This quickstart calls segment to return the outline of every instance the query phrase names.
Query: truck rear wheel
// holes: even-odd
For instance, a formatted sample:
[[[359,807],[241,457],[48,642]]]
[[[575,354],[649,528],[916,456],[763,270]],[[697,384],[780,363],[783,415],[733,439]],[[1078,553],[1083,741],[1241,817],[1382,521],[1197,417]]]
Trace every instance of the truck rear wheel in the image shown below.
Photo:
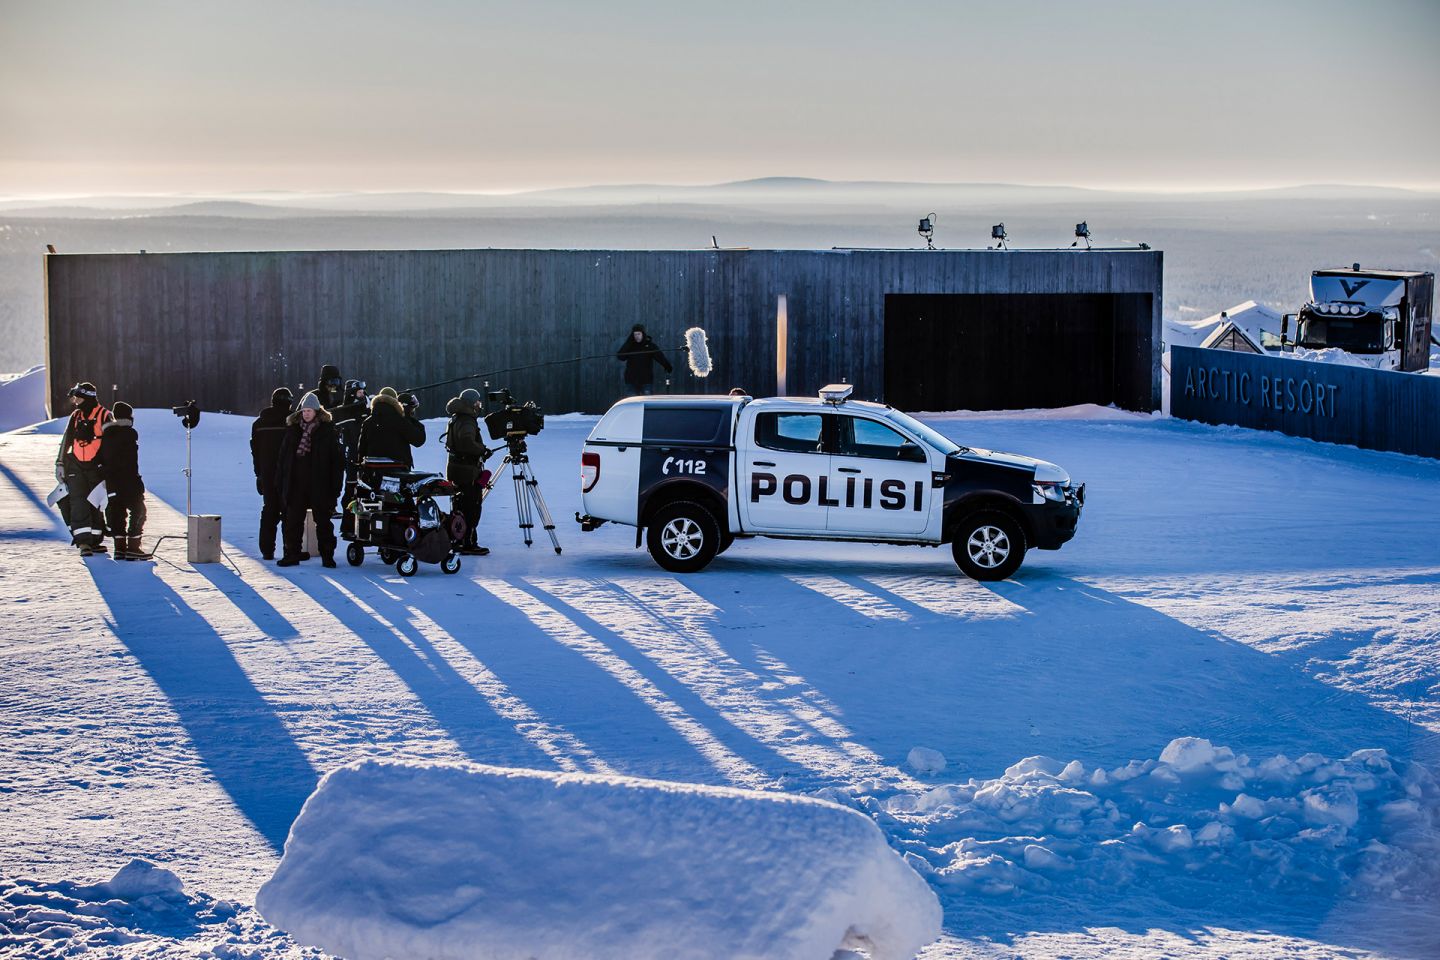
[[[1024,532],[1019,522],[1007,514],[999,511],[980,511],[963,519],[956,528],[951,547],[955,561],[965,575],[978,581],[1000,581],[1012,576],[1021,565],[1027,548]]]
[[[691,501],[678,501],[660,509],[647,524],[647,545],[650,553],[659,566],[671,572],[682,573],[697,572],[705,567],[717,555],[721,539],[719,525],[711,511],[702,505]]]

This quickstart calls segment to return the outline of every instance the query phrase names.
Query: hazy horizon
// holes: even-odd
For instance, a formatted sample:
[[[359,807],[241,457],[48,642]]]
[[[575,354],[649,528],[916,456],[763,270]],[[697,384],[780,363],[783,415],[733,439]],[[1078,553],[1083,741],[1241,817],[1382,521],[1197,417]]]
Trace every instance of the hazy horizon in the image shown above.
[[[526,4],[423,0],[404,5],[258,0],[243,4],[0,0],[6,23],[0,42],[0,196],[25,198],[434,192],[489,195],[601,185],[705,185],[780,175],[832,180],[1057,185],[1129,191],[1228,191],[1336,183],[1440,190],[1440,129],[1415,118],[1434,117],[1440,73],[1429,43],[1440,31],[1440,3],[1392,0],[1358,8],[1338,0],[1159,4],[1130,0],[1088,5],[1051,1],[943,5],[798,2],[778,5],[741,0],[720,8],[620,0],[601,6],[569,0]]]

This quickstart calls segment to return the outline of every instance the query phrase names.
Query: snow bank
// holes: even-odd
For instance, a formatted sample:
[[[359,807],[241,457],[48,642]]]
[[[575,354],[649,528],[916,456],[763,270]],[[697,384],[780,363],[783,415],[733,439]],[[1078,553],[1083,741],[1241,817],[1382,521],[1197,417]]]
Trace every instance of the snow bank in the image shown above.
[[[977,780],[879,799],[849,799],[882,819],[893,817],[925,837],[924,853],[906,856],[937,885],[992,897],[1066,889],[1094,892],[1165,877],[1196,876],[1250,884],[1263,889],[1370,892],[1392,899],[1434,895],[1435,864],[1440,857],[1440,787],[1425,767],[1392,759],[1383,749],[1361,750],[1339,760],[1310,753],[1293,760],[1281,754],[1259,762],[1196,737],[1172,740],[1159,757],[1109,769],[1033,756],[1014,765],[996,780]]]
[[[281,864],[256,898],[263,917],[304,941],[354,960],[386,958],[710,958],[829,958],[841,946],[866,949],[875,960],[908,958],[940,934],[941,911],[934,892],[890,847],[872,820],[850,809],[806,797],[606,776],[544,773],[475,765],[435,765],[367,761],[333,771],[322,780],[292,828]]]
[[[1148,414],[1124,410],[1117,407],[1087,403],[1055,408],[1039,408],[1012,410],[919,412],[910,414],[928,421],[1001,420],[1050,421],[1089,420],[1116,421],[1133,421],[1150,418]]]
[[[0,433],[48,420],[45,408],[45,369],[43,365],[34,367],[22,373],[0,375]]]
[[[1374,362],[1368,362],[1365,357],[1336,348],[1314,349],[1296,346],[1292,351],[1283,353],[1274,354],[1280,357],[1304,361],[1326,363],[1350,366],[1376,368]]]

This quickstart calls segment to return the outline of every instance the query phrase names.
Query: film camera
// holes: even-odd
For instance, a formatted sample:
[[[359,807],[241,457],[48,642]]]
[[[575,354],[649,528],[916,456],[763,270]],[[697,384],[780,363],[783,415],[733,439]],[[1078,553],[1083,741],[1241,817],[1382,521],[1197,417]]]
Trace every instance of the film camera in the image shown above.
[[[484,420],[491,435],[498,438],[503,438],[509,446],[523,448],[525,438],[540,433],[544,426],[544,413],[532,400],[518,405],[507,388],[487,392],[488,400],[501,404],[500,409],[486,415]]]

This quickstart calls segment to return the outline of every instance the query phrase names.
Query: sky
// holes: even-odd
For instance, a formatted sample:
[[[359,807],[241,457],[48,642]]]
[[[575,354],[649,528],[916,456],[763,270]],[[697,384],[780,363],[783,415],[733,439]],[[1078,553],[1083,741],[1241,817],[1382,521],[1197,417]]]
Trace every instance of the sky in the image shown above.
[[[482,0],[101,2],[0,0],[0,196],[386,191],[501,191],[616,183],[700,184],[769,176],[941,182],[1001,182],[1169,190],[1345,183],[1440,188],[1438,0],[1185,2],[748,2],[486,2]]]

